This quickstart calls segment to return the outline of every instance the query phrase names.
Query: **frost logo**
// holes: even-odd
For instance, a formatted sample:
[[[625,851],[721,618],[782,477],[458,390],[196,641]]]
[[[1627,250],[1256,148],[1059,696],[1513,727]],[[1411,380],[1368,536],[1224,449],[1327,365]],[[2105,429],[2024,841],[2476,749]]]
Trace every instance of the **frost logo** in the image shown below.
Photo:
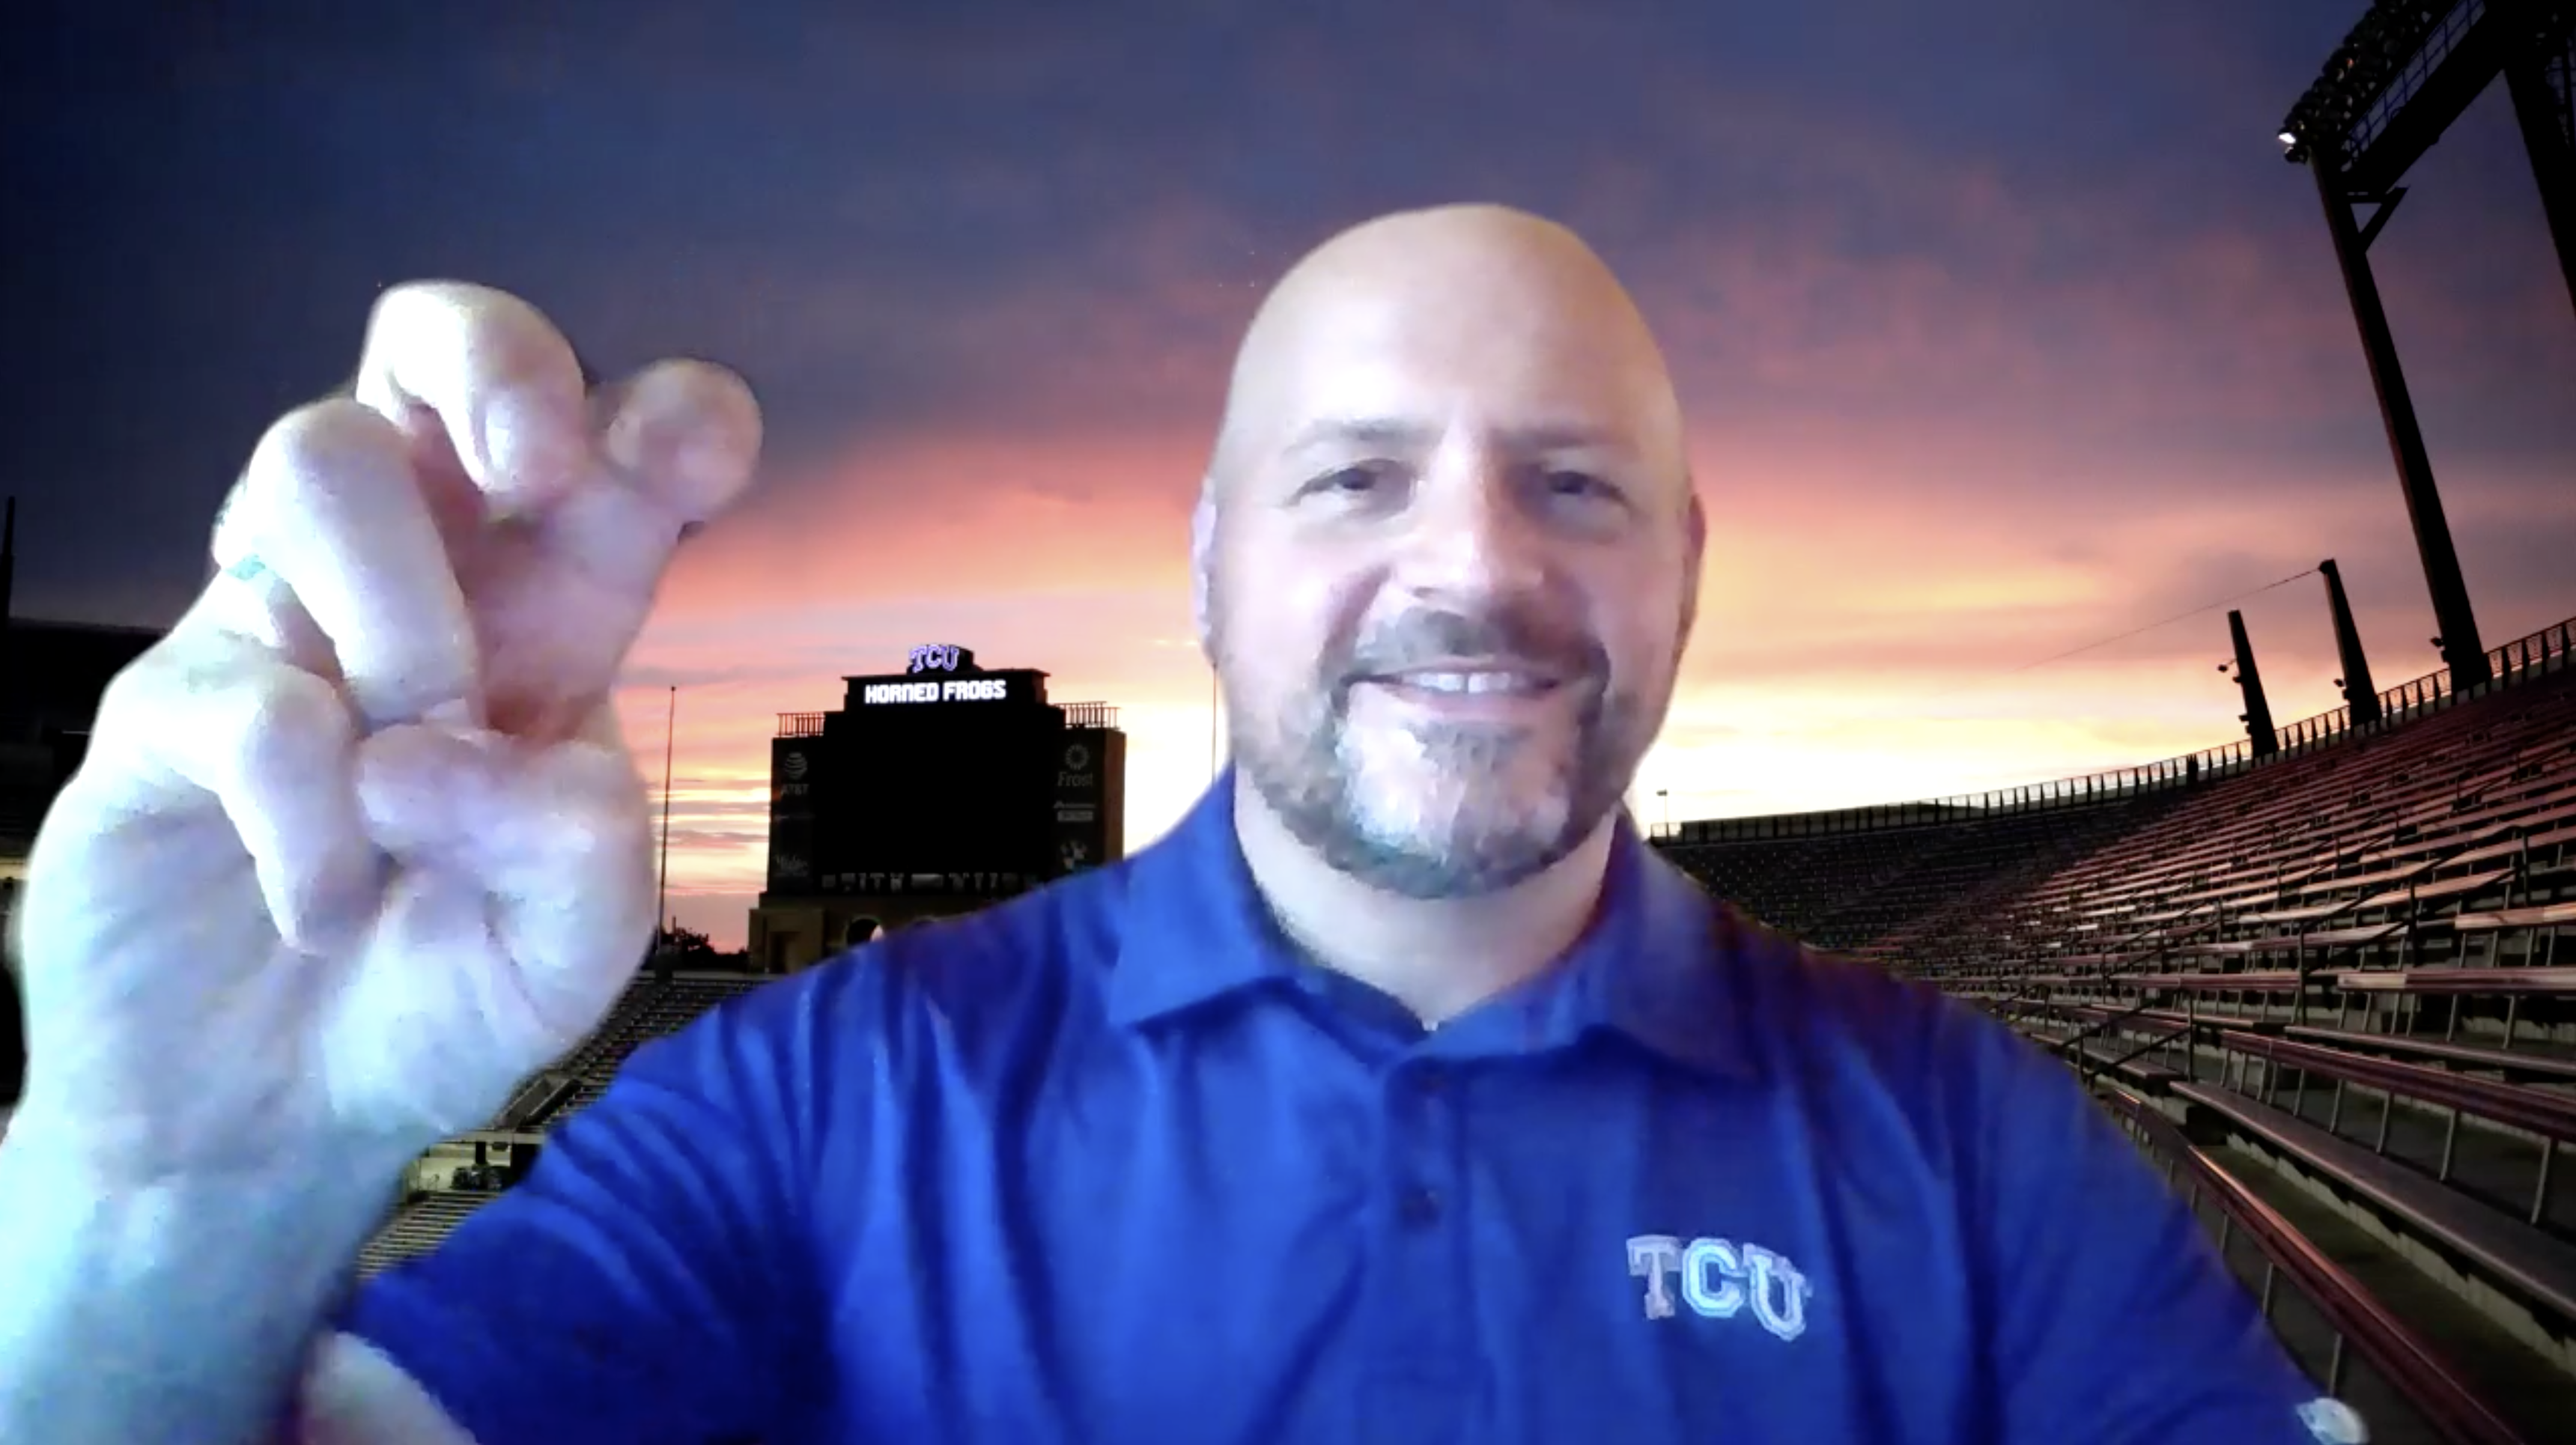
[[[2365,1424],[2356,1411],[2336,1399],[2321,1398],[2299,1407],[2298,1417],[2313,1439],[2323,1445],[2366,1445],[2368,1432]]]
[[[1677,1296],[1697,1317],[1727,1321],[1748,1310],[1762,1328],[1784,1342],[1796,1340],[1806,1329],[1806,1306],[1814,1291],[1810,1282],[1790,1260],[1762,1246],[1709,1237],[1685,1239],[1666,1235],[1641,1235],[1626,1240],[1629,1274],[1644,1280],[1643,1311],[1648,1320],[1675,1317]]]
[[[1079,742],[1067,746],[1063,758],[1063,766],[1065,770],[1078,772],[1086,769],[1090,764],[1091,756],[1087,747]]]

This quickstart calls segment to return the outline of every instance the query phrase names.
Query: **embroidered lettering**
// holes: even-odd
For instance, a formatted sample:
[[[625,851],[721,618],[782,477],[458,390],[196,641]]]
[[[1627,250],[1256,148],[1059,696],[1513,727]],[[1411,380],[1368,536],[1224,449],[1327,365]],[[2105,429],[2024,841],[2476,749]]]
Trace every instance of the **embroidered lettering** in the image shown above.
[[[1676,1313],[1668,1278],[1681,1266],[1684,1251],[1681,1240],[1669,1235],[1634,1236],[1626,1242],[1630,1273],[1647,1281],[1644,1298],[1645,1316],[1650,1319],[1668,1318]]]
[[[1713,1237],[1682,1238],[1671,1235],[1638,1235],[1625,1241],[1629,1274],[1644,1281],[1643,1312],[1647,1319],[1668,1319],[1678,1315],[1674,1282],[1678,1276],[1678,1297],[1697,1317],[1728,1321],[1749,1308],[1754,1321],[1784,1343],[1801,1337],[1807,1326],[1806,1305],[1814,1291],[1811,1283],[1789,1258],[1762,1246]]]

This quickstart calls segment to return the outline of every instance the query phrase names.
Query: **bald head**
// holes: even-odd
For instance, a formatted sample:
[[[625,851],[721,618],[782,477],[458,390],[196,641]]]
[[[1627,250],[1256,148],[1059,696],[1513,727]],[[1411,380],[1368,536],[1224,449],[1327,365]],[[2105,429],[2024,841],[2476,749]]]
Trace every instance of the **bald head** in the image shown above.
[[[1459,206],[1394,215],[1344,232],[1297,264],[1262,306],[1240,351],[1195,534],[1200,628],[1227,695],[1244,816],[1268,817],[1330,867],[1392,893],[1421,898],[1488,894],[1555,865],[1603,827],[1661,722],[1696,595],[1700,527],[1683,459],[1680,413],[1658,348],[1633,303],[1599,257],[1562,226],[1496,206]]]
[[[1612,394],[1659,461],[1677,472],[1681,465],[1681,417],[1661,352],[1643,318],[1615,275],[1577,235],[1555,222],[1495,204],[1463,204],[1397,213],[1358,225],[1325,242],[1290,269],[1259,308],[1236,357],[1209,479],[1220,484],[1290,442],[1292,428],[1324,423],[1365,389],[1368,368],[1422,364],[1500,392],[1542,380],[1508,363],[1544,361],[1549,371],[1587,371],[1596,391]]]

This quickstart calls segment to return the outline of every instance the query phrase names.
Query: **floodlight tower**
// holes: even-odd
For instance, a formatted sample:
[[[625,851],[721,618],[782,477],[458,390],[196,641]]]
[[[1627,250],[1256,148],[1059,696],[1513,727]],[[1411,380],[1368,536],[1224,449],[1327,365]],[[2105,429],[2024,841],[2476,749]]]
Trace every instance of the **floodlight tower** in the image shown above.
[[[2406,193],[2399,180],[2499,73],[2506,75],[2563,274],[2576,301],[2576,120],[2571,120],[2570,94],[2576,94],[2576,59],[2569,51],[2576,32],[2576,0],[2378,0],[2331,56],[2321,77],[2296,103],[2278,134],[2288,160],[2312,168],[2372,375],[2441,635],[2435,639],[2456,688],[2481,686],[2492,677],[2419,426],[2366,252]],[[2367,222],[2355,223],[2355,205],[2374,207]]]
[[[2231,610],[2228,615],[2234,657],[2232,667],[2234,680],[2242,692],[2245,709],[2239,719],[2244,722],[2253,757],[2260,758],[2272,756],[2279,751],[2278,738],[2241,610]],[[2230,665],[2222,663],[2220,671],[2230,671]]]
[[[2324,581],[2342,674],[2335,682],[2346,701],[2350,723],[2357,727],[2378,721],[2382,715],[2381,706],[2336,560],[2326,559],[2317,568]]]

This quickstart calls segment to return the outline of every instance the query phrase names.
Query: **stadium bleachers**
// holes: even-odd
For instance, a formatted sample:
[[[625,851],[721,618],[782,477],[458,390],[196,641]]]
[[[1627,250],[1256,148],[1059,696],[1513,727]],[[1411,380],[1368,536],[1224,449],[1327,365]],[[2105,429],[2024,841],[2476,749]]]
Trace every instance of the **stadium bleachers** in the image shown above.
[[[523,1138],[542,1134],[599,1098],[628,1057],[645,1042],[677,1031],[714,1007],[767,981],[757,976],[713,973],[669,973],[647,970],[630,982],[599,1027],[563,1059],[525,1082],[486,1129],[450,1142],[464,1148],[479,1139]],[[448,1179],[433,1179],[439,1187],[409,1191],[362,1250],[361,1275],[369,1276],[432,1247],[498,1191],[485,1177],[464,1188],[449,1187]]]
[[[672,1033],[714,1007],[764,981],[756,976],[720,974],[673,974],[665,976],[648,973],[640,975],[629,986],[598,1030],[551,1071],[569,1079],[570,1090],[560,1101],[522,1122],[527,1126],[548,1126],[565,1118],[599,1098],[627,1058],[646,1041]]]
[[[2014,890],[2129,831],[2174,800],[2170,795],[2144,794],[2099,803],[1908,827],[1806,837],[1666,844],[1668,854],[1715,894],[1737,903],[1762,920],[1824,949],[1852,949],[1909,932],[1958,908],[2009,897]]]
[[[2324,1384],[2370,1403],[2375,1439],[2571,1439],[2576,1398],[2576,1077],[2576,878],[2576,627],[2561,625],[2496,651],[2498,682],[2462,698],[2438,675],[2383,694],[2384,720],[2355,728],[2342,713],[2285,728],[2281,752],[2258,761],[2239,749],[2126,778],[2049,785],[2039,807],[2019,793],[1976,807],[1915,805],[1888,828],[1841,818],[1816,836],[1760,838],[1778,827],[1697,825],[1662,844],[1676,861],[1765,920],[1935,984],[1989,1008],[2068,1060],[2196,1202],[2290,1344]]]
[[[2313,972],[2321,966],[2443,967],[2470,961],[2533,963],[2548,949],[2576,883],[2567,845],[2576,839],[2576,687],[2566,669],[2384,734],[2298,757],[2203,790],[2088,858],[1977,918],[1952,918],[1941,937],[1900,934],[1882,941],[1920,973],[1949,982],[2011,977],[2024,987],[2113,980],[2129,972]]]
[[[496,1195],[485,1191],[425,1191],[414,1195],[398,1207],[386,1224],[361,1248],[360,1269],[361,1277],[370,1277],[406,1259],[434,1248],[458,1223]]]

